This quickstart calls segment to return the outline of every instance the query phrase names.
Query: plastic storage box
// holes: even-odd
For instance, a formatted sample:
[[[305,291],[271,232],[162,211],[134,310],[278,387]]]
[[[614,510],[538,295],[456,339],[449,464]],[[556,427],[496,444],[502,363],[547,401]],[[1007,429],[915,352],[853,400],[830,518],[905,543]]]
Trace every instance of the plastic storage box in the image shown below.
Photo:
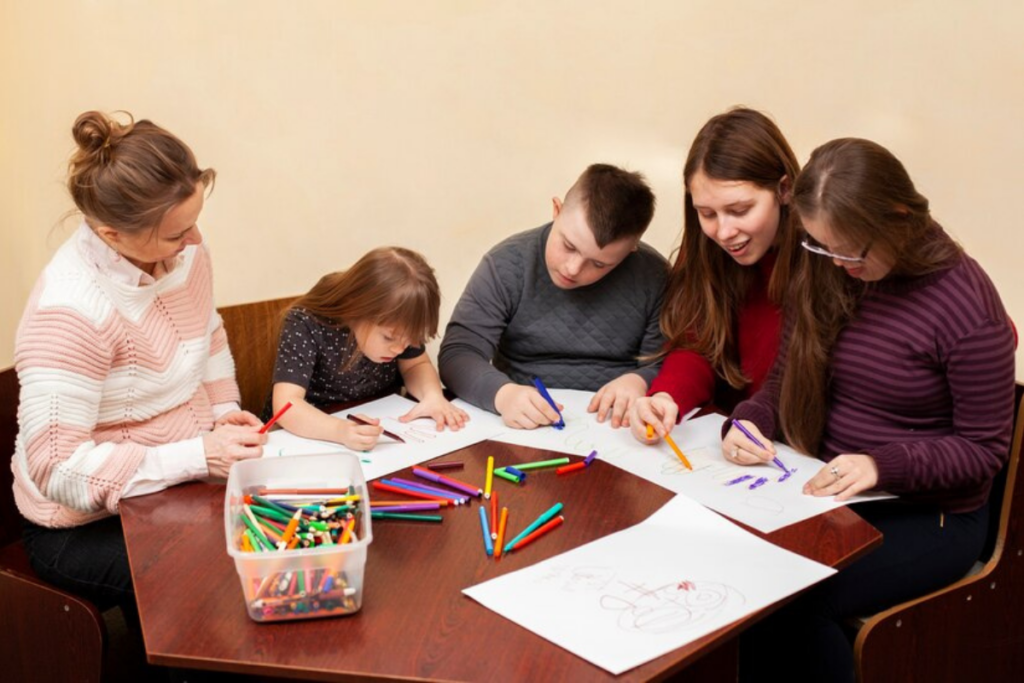
[[[367,551],[372,536],[367,489],[358,458],[351,454],[337,453],[247,460],[233,464],[228,479],[225,502],[225,527],[228,553],[234,558],[249,616],[259,622],[312,618],[352,614],[360,609]],[[360,496],[351,542],[303,548],[255,552],[243,550],[241,539],[248,527],[243,519],[245,495],[259,494],[262,489],[312,489],[350,491]],[[308,500],[324,500],[338,498],[340,494],[309,494]]]

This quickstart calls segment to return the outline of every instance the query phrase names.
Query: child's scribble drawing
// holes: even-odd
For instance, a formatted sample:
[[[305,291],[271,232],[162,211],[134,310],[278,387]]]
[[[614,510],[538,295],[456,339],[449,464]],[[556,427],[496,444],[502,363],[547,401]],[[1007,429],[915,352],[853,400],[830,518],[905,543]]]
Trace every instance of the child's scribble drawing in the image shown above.
[[[705,621],[717,618],[726,608],[741,605],[745,602],[744,596],[732,587],[717,582],[697,580],[681,580],[654,588],[648,588],[642,584],[617,583],[626,589],[619,595],[608,594],[601,596],[600,605],[606,610],[619,612],[618,626],[624,630],[643,633],[662,634],[691,628]]]
[[[613,568],[598,566],[554,566],[542,576],[536,579],[536,583],[567,593],[593,593],[602,609],[616,614],[616,625],[625,631],[652,634],[661,634],[683,630],[719,616],[724,610],[745,604],[745,597],[735,589],[719,582],[685,579],[649,588],[642,582],[619,580]]]

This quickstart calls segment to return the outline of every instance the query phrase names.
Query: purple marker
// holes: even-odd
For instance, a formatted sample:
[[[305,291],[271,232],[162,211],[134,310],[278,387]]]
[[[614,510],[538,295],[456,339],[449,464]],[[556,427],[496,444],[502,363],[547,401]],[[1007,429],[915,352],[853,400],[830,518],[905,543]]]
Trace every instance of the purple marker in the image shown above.
[[[752,441],[755,445],[763,450],[767,450],[763,444],[744,426],[737,419],[732,419],[731,421],[733,425]],[[781,462],[776,455],[772,460],[774,464],[775,464],[785,472],[789,472],[788,468]]]
[[[432,493],[436,493],[443,497],[457,500],[462,503],[468,502],[468,497],[463,494],[452,493],[452,491],[424,484],[419,482],[393,477],[390,481],[396,486],[403,488],[411,487]]]
[[[725,485],[728,486],[732,486],[754,478],[753,475],[746,474],[727,482]]]
[[[413,473],[415,476],[448,486],[464,492],[471,496],[478,497],[482,495],[482,490],[478,488],[474,488],[467,484],[442,475],[438,474],[417,466],[413,466]]]
[[[437,510],[441,507],[439,503],[409,503],[409,504],[390,506],[372,506],[372,512],[409,512],[431,510]]]
[[[597,456],[597,452],[598,451],[594,450],[585,458],[584,463],[585,466],[589,466]]]
[[[768,481],[767,477],[761,477],[747,487],[751,490],[758,488],[763,485]]]
[[[434,498],[443,498],[451,501],[455,505],[461,505],[468,502],[468,497],[448,491],[441,493],[436,490],[424,488],[390,479],[381,479],[381,483],[400,489],[417,493],[426,494]]]

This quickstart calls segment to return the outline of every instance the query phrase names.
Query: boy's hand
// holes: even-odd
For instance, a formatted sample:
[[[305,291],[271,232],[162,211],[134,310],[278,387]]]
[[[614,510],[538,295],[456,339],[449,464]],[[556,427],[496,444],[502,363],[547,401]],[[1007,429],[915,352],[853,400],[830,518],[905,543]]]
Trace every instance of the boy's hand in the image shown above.
[[[509,383],[501,387],[495,396],[495,408],[505,423],[510,427],[518,429],[531,429],[555,423],[560,419],[558,414],[535,388]],[[559,411],[563,406],[559,405]]]
[[[675,426],[678,414],[678,407],[670,395],[664,392],[660,392],[650,397],[642,397],[635,400],[630,407],[628,423],[635,438],[642,443],[649,444],[657,444],[664,435],[670,433]],[[651,438],[647,438],[647,425],[652,425],[654,433]]]
[[[610,415],[612,428],[630,425],[628,412],[632,402],[644,396],[647,390],[647,385],[645,380],[635,373],[627,373],[603,386],[595,395],[588,406],[588,412],[597,412],[597,422],[604,422]]]
[[[407,413],[398,419],[404,423],[423,417],[429,417],[436,421],[437,431],[442,431],[446,426],[453,431],[457,431],[462,428],[469,419],[468,414],[448,401],[441,393],[422,400]]]

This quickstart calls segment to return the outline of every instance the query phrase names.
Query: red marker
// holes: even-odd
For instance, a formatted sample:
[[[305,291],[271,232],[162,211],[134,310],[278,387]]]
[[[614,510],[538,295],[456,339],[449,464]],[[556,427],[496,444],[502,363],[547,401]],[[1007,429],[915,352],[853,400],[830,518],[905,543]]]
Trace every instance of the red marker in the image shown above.
[[[587,467],[586,463],[582,461],[571,464],[563,466],[556,469],[556,475],[562,475],[571,473],[577,471],[581,470]]]
[[[292,407],[292,403],[289,401],[275,414],[272,417],[269,421],[260,428],[259,433],[262,434],[266,433],[285,412]]]
[[[564,516],[559,515],[542,526],[512,546],[511,550],[518,550],[544,535],[560,525],[564,522]]]

